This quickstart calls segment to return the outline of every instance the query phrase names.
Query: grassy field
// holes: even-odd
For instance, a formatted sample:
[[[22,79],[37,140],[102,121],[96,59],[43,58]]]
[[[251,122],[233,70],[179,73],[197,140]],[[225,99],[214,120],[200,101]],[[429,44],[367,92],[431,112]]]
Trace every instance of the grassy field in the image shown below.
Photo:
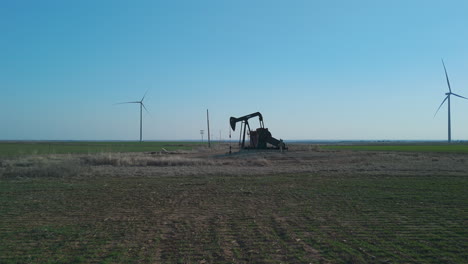
[[[321,146],[321,148],[331,150],[335,149],[344,150],[374,151],[393,151],[416,152],[433,152],[456,153],[468,153],[468,144],[425,144],[409,145],[411,144],[403,145],[392,145],[340,145],[336,146],[332,145],[326,146]]]
[[[126,142],[122,141],[112,142],[54,142],[36,141],[26,142],[22,141],[20,142],[0,142],[0,157],[11,156],[53,154],[85,153],[114,152],[148,152],[161,151],[163,147],[167,150],[184,149],[190,149],[202,144],[198,142]]]
[[[152,152],[161,151],[163,148],[169,151],[182,149],[186,150],[203,145],[199,142],[130,142],[126,141],[106,142],[58,142],[53,141],[49,142],[43,141],[23,141],[19,142],[0,142],[0,157],[9,157],[29,155],[60,154],[74,154],[79,153],[83,154],[92,153],[123,152]],[[320,146],[320,148],[328,150],[338,149],[372,151],[393,151],[416,152],[435,152],[458,153],[468,153],[468,144],[442,144],[392,145],[336,145]]]
[[[318,175],[303,174],[299,175],[239,176],[128,177],[122,178],[97,175],[91,178],[71,177],[20,179],[11,176],[0,181],[0,263],[247,263],[466,263],[468,259],[467,246],[468,178],[437,175],[425,177],[386,177],[357,175],[350,177],[333,177]]]
[[[103,143],[94,143],[96,153],[85,149],[87,145],[81,142],[74,151],[88,155],[27,155],[11,154],[0,158],[0,263],[468,263],[468,228],[468,179],[467,174],[468,154],[427,153],[344,151],[326,151],[299,145],[297,150],[292,145],[288,152],[244,152],[237,155],[225,155],[226,148],[185,152],[154,154],[147,153],[163,148],[184,148],[192,146],[185,143],[142,143],[151,148],[142,153],[102,153]],[[138,143],[123,143],[127,148],[118,152],[138,151]]]

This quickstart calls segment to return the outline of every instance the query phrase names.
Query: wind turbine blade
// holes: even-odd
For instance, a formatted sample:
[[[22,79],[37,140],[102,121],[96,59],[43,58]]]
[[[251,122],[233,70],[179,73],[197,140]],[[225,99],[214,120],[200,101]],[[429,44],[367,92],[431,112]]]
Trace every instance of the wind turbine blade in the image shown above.
[[[151,116],[151,114],[147,109],[143,103],[141,103],[141,104],[147,113]]]
[[[145,93],[140,102],[144,102],[143,101],[147,94],[149,90],[149,88]]]
[[[127,102],[115,103],[118,104],[122,104],[135,103],[141,103],[137,101],[133,101],[131,102]]]
[[[452,92],[451,89],[451,88],[448,75],[447,72],[443,59],[442,60],[442,61],[446,77],[446,79],[450,93]]]
[[[440,105],[435,114],[434,113],[434,118],[442,106],[448,98],[450,95],[447,95]]]
[[[465,99],[467,99],[468,101],[468,98],[462,96],[454,93],[452,93],[452,95]]]

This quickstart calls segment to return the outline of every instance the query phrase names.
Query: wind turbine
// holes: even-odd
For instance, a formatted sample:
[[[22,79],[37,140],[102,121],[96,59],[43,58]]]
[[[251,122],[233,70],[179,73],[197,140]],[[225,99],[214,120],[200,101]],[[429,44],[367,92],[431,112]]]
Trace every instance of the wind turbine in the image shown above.
[[[140,104],[140,142],[142,142],[142,111],[143,107],[149,114],[149,112],[146,108],[143,102],[144,99],[148,91],[146,91],[144,95],[140,101],[125,102],[119,103],[117,104],[129,104],[133,103]]]
[[[442,63],[444,68],[446,79],[449,90],[449,92],[444,94],[447,96],[445,98],[440,105],[436,112],[434,116],[435,118],[435,116],[445,102],[446,101],[448,101],[448,141],[450,144],[451,140],[451,115],[450,100],[450,96],[452,95],[468,100],[468,98],[462,96],[454,93],[452,92],[449,79],[445,65],[443,60],[442,58]]]

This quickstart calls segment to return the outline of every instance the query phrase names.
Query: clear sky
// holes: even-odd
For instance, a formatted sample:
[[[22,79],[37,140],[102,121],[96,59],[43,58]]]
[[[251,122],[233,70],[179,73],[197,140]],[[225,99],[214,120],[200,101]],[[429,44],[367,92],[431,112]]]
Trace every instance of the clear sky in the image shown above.
[[[434,114],[448,90],[441,61],[444,58],[454,92],[468,97],[468,1],[370,0],[321,0],[259,0],[135,1],[99,0],[81,1],[20,0],[0,2],[0,140],[135,140],[139,139],[139,107],[135,104],[115,105],[120,102],[140,100],[144,93],[149,90],[144,102],[150,113],[143,114],[143,138],[148,140],[199,139],[201,129],[206,129],[206,109],[210,110],[212,135],[216,138],[228,136],[228,117],[236,117],[259,111],[263,114],[265,124],[275,137],[286,139],[367,139],[371,140],[390,139],[443,140],[447,138],[447,106],[443,107],[434,119]],[[468,141],[468,100],[452,98],[452,138]],[[252,120],[251,125],[257,128],[258,120]]]

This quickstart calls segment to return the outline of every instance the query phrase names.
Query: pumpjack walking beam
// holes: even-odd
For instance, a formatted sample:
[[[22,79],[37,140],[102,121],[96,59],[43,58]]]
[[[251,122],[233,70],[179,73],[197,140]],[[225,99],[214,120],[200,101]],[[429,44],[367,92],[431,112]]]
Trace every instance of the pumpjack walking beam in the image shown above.
[[[241,122],[241,132],[242,140],[241,147],[244,148],[245,146],[245,136],[248,128],[250,132],[250,126],[248,122],[249,119],[258,116],[261,128],[264,128],[263,118],[260,112],[256,112],[251,114],[237,118],[233,117],[230,118],[230,122],[231,128],[235,131],[236,124],[237,122]]]

